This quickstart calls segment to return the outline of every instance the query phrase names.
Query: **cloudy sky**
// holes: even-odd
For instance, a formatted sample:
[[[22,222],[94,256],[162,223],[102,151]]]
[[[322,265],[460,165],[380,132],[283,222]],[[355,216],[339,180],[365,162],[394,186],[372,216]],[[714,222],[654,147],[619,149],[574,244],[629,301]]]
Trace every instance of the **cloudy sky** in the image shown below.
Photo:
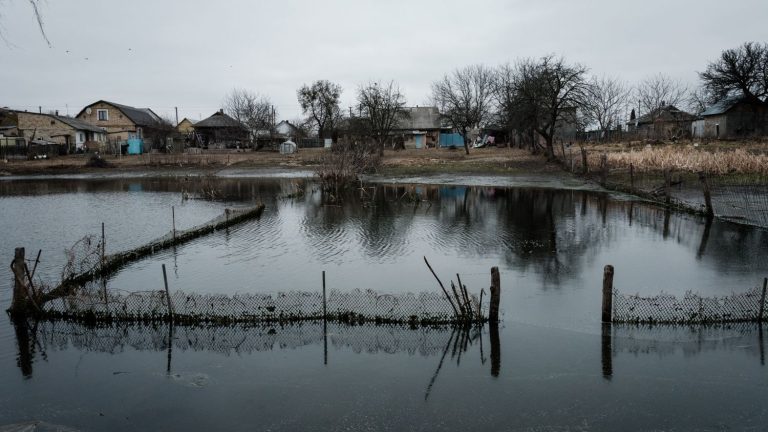
[[[396,80],[413,106],[427,104],[431,82],[455,68],[475,63],[496,64],[554,53],[588,66],[592,73],[614,75],[633,83],[659,71],[694,85],[697,81],[697,74],[723,50],[749,40],[768,41],[768,0],[650,0],[646,1],[600,0],[476,0],[472,1],[432,0],[265,1],[241,0],[198,1],[194,0],[40,0],[49,46],[40,35],[28,0],[0,0],[0,27],[5,40],[0,42],[0,106],[31,110],[55,110],[74,115],[87,104],[102,99],[139,107],[147,107],[172,118],[176,106],[180,117],[205,118],[220,107],[226,93],[237,86],[271,97],[281,119],[295,119],[301,115],[295,89],[316,79],[328,79],[344,86],[343,107],[353,105],[356,86],[371,80]]]

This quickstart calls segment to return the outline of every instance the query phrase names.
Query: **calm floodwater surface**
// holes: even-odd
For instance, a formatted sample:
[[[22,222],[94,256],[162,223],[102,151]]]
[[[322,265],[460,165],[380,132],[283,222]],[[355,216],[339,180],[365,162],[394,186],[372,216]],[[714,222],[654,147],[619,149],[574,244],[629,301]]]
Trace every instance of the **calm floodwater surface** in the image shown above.
[[[28,256],[43,250],[40,274],[54,280],[64,261],[63,250],[85,234],[100,234],[101,222],[106,226],[108,251],[126,250],[169,232],[173,205],[178,228],[190,227],[220,215],[224,208],[263,202],[268,206],[260,218],[129,265],[107,282],[110,289],[143,290],[162,288],[161,263],[170,268],[170,289],[209,293],[303,291],[320,289],[320,274],[325,269],[331,289],[372,289],[382,292],[414,292],[439,289],[421,259],[425,255],[445,281],[458,272],[472,292],[488,286],[490,266],[501,268],[504,322],[498,335],[486,328],[463,335],[448,329],[411,330],[386,327],[330,328],[325,338],[319,326],[205,328],[127,327],[92,329],[61,323],[41,323],[33,329],[12,327],[6,318],[0,327],[0,425],[37,419],[87,430],[308,430],[466,430],[481,427],[496,430],[760,430],[768,415],[761,402],[768,394],[762,331],[758,326],[640,329],[616,326],[606,331],[599,323],[601,272],[606,263],[616,266],[616,287],[623,292],[721,295],[757,286],[768,273],[768,231],[669,212],[653,206],[594,191],[445,185],[371,184],[347,194],[339,204],[306,179],[236,179],[47,179],[0,181],[0,262],[10,262],[15,246],[26,246]],[[8,305],[11,273],[0,279],[2,304]],[[210,200],[194,199],[199,190],[214,190]]]

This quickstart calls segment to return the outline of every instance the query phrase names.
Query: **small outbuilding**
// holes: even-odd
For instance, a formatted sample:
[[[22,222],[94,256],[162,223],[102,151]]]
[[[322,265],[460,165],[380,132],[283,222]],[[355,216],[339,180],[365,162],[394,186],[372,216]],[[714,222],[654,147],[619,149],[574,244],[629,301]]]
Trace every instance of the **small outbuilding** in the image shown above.
[[[732,139],[763,135],[768,131],[768,104],[760,101],[750,101],[741,97],[725,99],[707,108],[691,125],[691,133],[694,138]]]
[[[211,147],[243,147],[250,143],[250,133],[247,127],[237,120],[226,114],[221,110],[209,117],[196,123],[193,127],[196,133],[204,146]]]

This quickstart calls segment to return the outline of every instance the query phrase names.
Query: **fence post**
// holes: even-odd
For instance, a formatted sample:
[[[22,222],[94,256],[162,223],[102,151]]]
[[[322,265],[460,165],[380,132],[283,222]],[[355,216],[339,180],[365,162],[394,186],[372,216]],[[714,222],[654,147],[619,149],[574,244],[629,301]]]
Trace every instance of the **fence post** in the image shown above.
[[[103,267],[105,259],[105,226],[104,222],[102,222],[101,227],[101,234],[102,239],[101,244],[101,259],[102,267]]]
[[[671,173],[669,167],[663,170],[664,178],[665,203],[668,207],[671,202]]]
[[[602,292],[602,322],[608,323],[612,322],[613,297],[613,289],[614,267],[611,265],[606,265],[604,268],[603,287]]]
[[[326,283],[325,272],[323,269],[322,274],[322,285],[323,307],[323,320],[326,321],[327,319],[327,306],[326,287]]]
[[[175,243],[176,237],[175,216],[175,209],[173,205],[172,208],[172,221],[173,239]]]
[[[174,312],[172,302],[170,297],[165,264],[162,264],[163,277],[167,301],[167,305],[169,318],[173,322]]]
[[[500,289],[500,276],[499,272],[498,267],[495,266],[491,268],[490,304],[489,309],[489,321],[492,323],[497,323],[499,320]]]
[[[25,273],[25,248],[19,247],[15,248],[14,257],[11,266],[14,276],[14,282],[13,296],[11,306],[12,313],[16,314],[23,313],[26,306],[27,289],[24,281]]]
[[[588,163],[587,151],[583,146],[579,149],[581,150],[582,160],[582,172],[584,175],[588,174],[589,170]]]
[[[760,323],[762,323],[764,319],[764,312],[766,297],[766,290],[768,287],[768,278],[764,278],[762,289],[761,298],[759,308],[759,317],[758,319]]]
[[[601,171],[600,176],[601,174],[600,182],[601,186],[606,186],[607,181],[608,171],[607,154],[603,153],[600,157],[600,167]]]
[[[703,192],[705,201],[706,211],[706,215],[710,217],[714,215],[711,197],[711,191],[710,186],[706,172],[699,172],[699,179],[702,185]]]

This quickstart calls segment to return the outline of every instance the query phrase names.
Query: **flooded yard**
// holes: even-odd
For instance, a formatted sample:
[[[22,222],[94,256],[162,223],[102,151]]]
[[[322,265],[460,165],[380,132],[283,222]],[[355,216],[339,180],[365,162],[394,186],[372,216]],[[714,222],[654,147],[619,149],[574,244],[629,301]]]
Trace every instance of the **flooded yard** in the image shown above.
[[[324,270],[329,288],[346,292],[357,289],[397,294],[440,290],[421,257],[427,256],[438,275],[448,280],[458,272],[472,294],[489,287],[491,266],[500,268],[502,324],[499,329],[408,328],[367,325],[354,327],[317,323],[215,327],[112,325],[91,328],[67,322],[45,322],[21,328],[4,319],[0,326],[0,425],[38,420],[84,430],[475,430],[759,430],[768,418],[768,413],[759,401],[768,396],[763,330],[759,325],[731,325],[712,327],[605,327],[599,322],[603,265],[615,265],[615,286],[624,293],[724,295],[757,287],[768,274],[768,231],[681,213],[573,184],[491,182],[483,185],[431,184],[421,178],[410,183],[372,182],[338,196],[323,191],[307,177],[245,178],[233,174],[220,178],[46,178],[0,181],[0,262],[10,263],[14,247],[26,246],[28,257],[42,250],[40,275],[55,282],[65,261],[64,250],[86,234],[99,235],[104,222],[109,253],[125,250],[166,234],[172,227],[171,207],[179,229],[192,227],[220,215],[225,209],[265,203],[263,217],[156,254],[123,268],[105,283],[110,290],[139,291],[163,289],[161,265],[168,267],[170,290],[216,294],[319,291]],[[0,281],[0,300],[7,309],[13,280],[9,270]]]

